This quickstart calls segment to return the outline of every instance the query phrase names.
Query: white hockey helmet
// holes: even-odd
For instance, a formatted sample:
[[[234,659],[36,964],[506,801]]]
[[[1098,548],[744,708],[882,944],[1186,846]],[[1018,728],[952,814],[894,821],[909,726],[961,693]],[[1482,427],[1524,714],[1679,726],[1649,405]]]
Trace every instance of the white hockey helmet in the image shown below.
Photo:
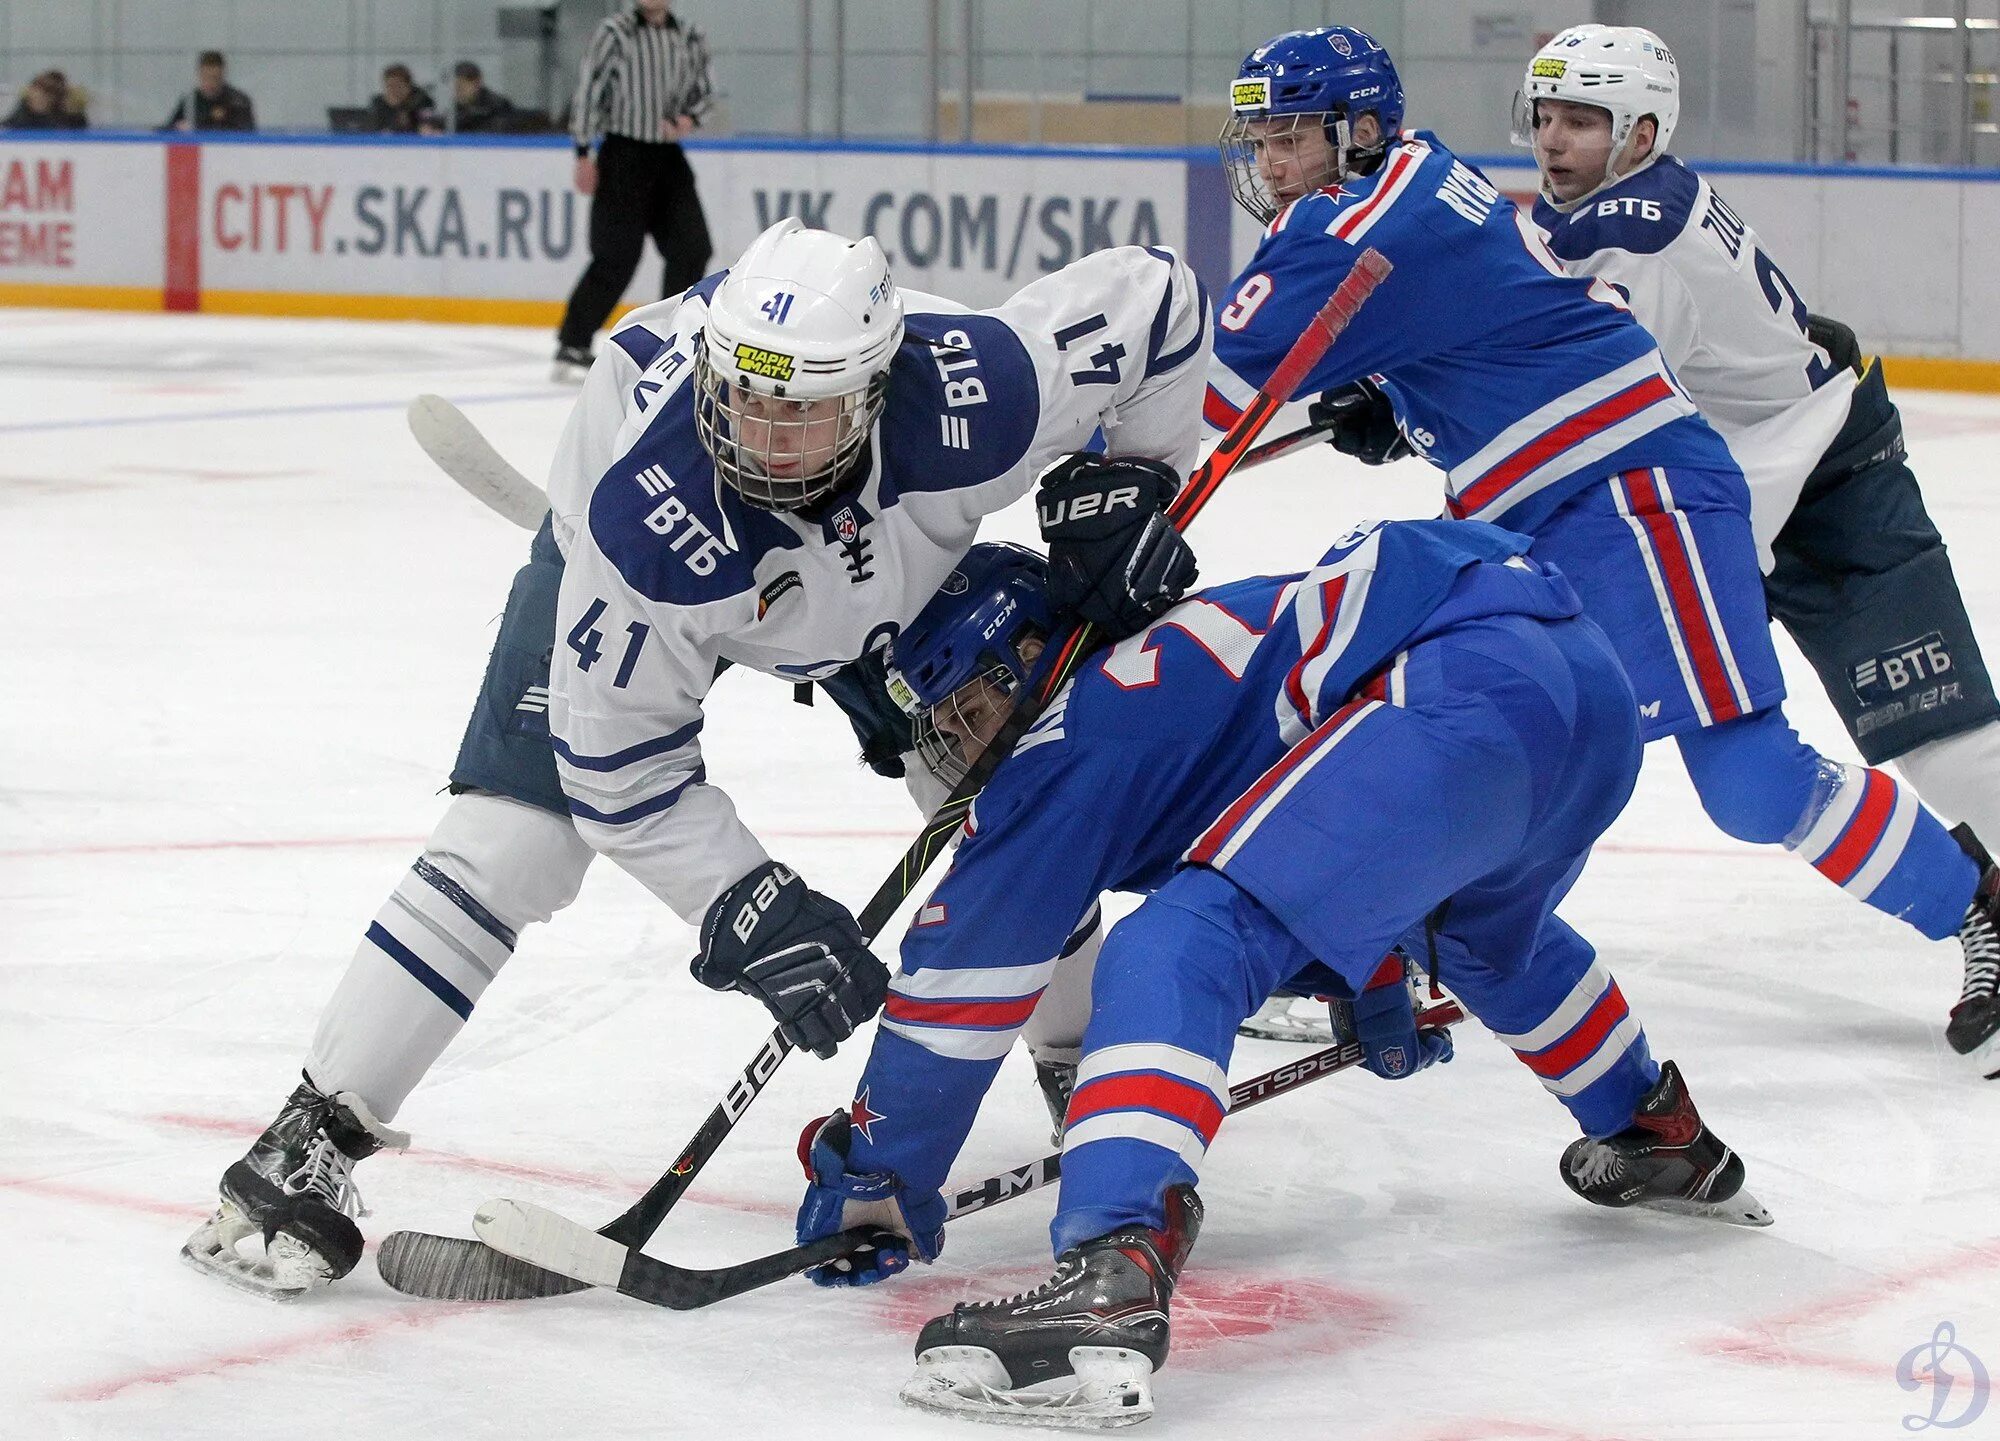
[[[754,240],[710,298],[704,336],[695,356],[696,428],[721,480],[758,507],[786,512],[807,508],[839,489],[860,453],[885,402],[889,368],[904,335],[904,308],[881,246],[872,236],[855,242],[787,216]]]
[[[1607,111],[1612,123],[1612,150],[1603,184],[1608,185],[1639,167],[1621,161],[1638,119],[1651,116],[1657,129],[1648,161],[1667,150],[1680,113],[1678,70],[1672,52],[1656,34],[1643,28],[1586,24],[1565,29],[1534,55],[1513,107],[1512,139],[1517,146],[1533,148],[1537,100],[1552,99],[1592,106]]]

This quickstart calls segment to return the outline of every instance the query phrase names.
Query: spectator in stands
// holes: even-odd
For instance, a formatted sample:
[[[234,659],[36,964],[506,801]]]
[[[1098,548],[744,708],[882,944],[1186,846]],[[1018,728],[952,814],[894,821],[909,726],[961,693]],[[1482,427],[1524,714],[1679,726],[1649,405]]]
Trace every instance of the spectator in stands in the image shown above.
[[[381,133],[410,134],[434,131],[438,122],[434,102],[428,92],[415,85],[410,69],[400,62],[386,67],[382,73],[382,90],[369,103],[369,129]]]
[[[508,130],[515,108],[509,100],[486,87],[480,67],[472,61],[461,61],[454,67],[453,80],[456,130],[461,133],[497,132]]]
[[[69,87],[64,71],[52,69],[37,76],[22,90],[18,105],[4,122],[6,128],[40,130],[84,129],[87,125],[85,110],[88,96],[83,89]]]
[[[221,51],[209,50],[199,55],[195,90],[182,96],[162,129],[185,131],[254,131],[256,127],[251,97],[227,83],[226,60]]]

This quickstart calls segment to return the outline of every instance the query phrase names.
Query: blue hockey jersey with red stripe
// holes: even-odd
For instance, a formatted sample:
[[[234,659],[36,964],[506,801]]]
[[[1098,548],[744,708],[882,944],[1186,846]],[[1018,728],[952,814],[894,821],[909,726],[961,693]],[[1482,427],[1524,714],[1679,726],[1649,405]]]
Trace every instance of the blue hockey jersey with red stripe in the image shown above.
[[[1730,453],[1672,376],[1653,339],[1604,282],[1568,275],[1528,216],[1425,131],[1395,144],[1377,173],[1300,198],[1278,214],[1219,314],[1204,420],[1213,431],[1228,427],[1366,248],[1381,250],[1395,268],[1306,380],[1301,396],[1373,375],[1381,381],[1415,450],[1446,471],[1451,513],[1529,530],[1575,492],[1622,470],[1660,466],[1733,471]]]
[[[1162,884],[1207,830],[1298,742],[1358,692],[1395,702],[1400,651],[1458,622],[1498,614],[1575,616],[1580,602],[1561,575],[1526,558],[1527,538],[1480,523],[1429,521],[1386,524],[1345,537],[1307,574],[1252,578],[1198,592],[1143,631],[1089,662],[1044,712],[976,801],[950,871],[913,920],[855,1104],[855,1171],[893,1170],[916,1188],[940,1188],[994,1073],[1053,975],[1059,948],[1104,890],[1148,892]]]

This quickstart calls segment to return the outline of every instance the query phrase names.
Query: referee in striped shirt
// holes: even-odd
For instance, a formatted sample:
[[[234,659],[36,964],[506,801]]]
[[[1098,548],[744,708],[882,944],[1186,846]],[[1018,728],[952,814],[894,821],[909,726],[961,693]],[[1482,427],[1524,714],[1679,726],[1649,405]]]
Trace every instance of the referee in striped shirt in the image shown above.
[[[649,233],[665,259],[663,297],[683,291],[705,275],[712,247],[692,171],[679,142],[698,126],[711,107],[714,87],[706,44],[699,32],[671,14],[671,0],[635,0],[635,4],[598,25],[582,65],[571,125],[577,152],[574,180],[578,192],[594,197],[589,224],[590,262],[570,298],[558,336],[556,378],[577,380],[592,361],[591,342],[632,280]]]

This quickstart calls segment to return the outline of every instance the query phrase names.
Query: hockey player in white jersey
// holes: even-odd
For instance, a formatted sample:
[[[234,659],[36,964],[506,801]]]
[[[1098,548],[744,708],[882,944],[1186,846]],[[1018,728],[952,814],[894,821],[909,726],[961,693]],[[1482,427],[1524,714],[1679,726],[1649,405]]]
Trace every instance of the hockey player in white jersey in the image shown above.
[[[1706,181],[1668,152],[1679,110],[1678,65],[1659,36],[1641,28],[1586,25],[1566,30],[1534,56],[1516,104],[1514,139],[1534,150],[1543,184],[1534,219],[1569,270],[1614,284],[1658,341],[1679,381],[1726,440],[1750,484],[1752,518],[1770,608],[1812,664],[1867,762],[1896,764],[1927,804],[1966,823],[1953,834],[1985,865],[1977,834],[2000,835],[2000,708],[1945,550],[1908,465],[1900,418],[1886,391],[1879,359],[1865,365],[1851,329],[1815,315],[1756,234]],[[1967,944],[1963,987],[1946,1040],[1990,1078],[2000,1078],[2000,945],[1989,929],[1983,945]]]
[[[847,909],[768,855],[701,764],[702,699],[725,663],[828,686],[863,735],[866,758],[894,770],[902,716],[875,684],[882,651],[952,571],[985,516],[1041,488],[1066,500],[1044,521],[1059,605],[1122,636],[1145,625],[1195,581],[1194,559],[1163,513],[1195,451],[1211,339],[1205,295],[1171,250],[1132,246],[1089,255],[984,312],[896,288],[875,240],[850,241],[788,219],[765,231],[732,268],[626,318],[591,371],[551,468],[551,512],[518,578],[451,781],[455,798],[423,854],[372,923],[319,1026],[299,1085],[270,1129],[222,1178],[220,1208],[183,1249],[189,1261],[251,1291],[292,1297],[347,1274],[361,1253],[354,1163],[408,1138],[387,1125],[512,953],[520,931],[573,901],[592,855],[607,853],[701,932],[695,978],[762,1001],[795,1044],[825,1057],[880,1006],[889,978]],[[1105,454],[1081,453],[1101,432]]]

